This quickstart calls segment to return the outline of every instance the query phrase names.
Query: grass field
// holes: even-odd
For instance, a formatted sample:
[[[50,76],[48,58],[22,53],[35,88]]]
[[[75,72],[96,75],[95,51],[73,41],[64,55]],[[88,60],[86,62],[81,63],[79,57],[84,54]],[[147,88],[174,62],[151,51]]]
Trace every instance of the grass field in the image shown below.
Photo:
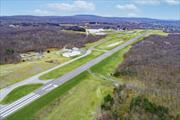
[[[126,32],[122,32],[112,31],[108,33],[106,37],[99,40],[95,42],[86,44],[87,45],[83,48],[87,48],[86,49],[91,47],[94,46],[98,46],[102,44],[112,40],[112,37],[113,39],[116,35],[116,37],[122,35],[126,34],[124,33]]]
[[[41,76],[40,77],[41,80],[45,80],[58,78],[59,77],[63,75],[68,72],[69,72],[75,68],[79,66],[84,64],[94,58],[102,54],[102,52],[98,51],[93,51],[91,54],[78,60],[71,63],[60,68],[54,70],[48,73]]]
[[[23,62],[16,64],[10,64],[0,65],[0,89],[17,82],[21,81],[30,77],[36,74],[44,71],[56,66],[61,63],[68,61],[71,58],[66,58],[61,56],[57,54],[57,50],[51,50],[51,52],[49,53],[44,52],[44,56],[43,58],[39,60],[35,60]],[[48,62],[50,61],[55,61],[53,62]]]
[[[123,61],[123,55],[129,50],[131,46],[129,46],[127,47],[112,55],[112,56],[105,59],[96,65],[91,68],[91,69],[93,72],[97,72],[104,75],[110,75],[113,71],[114,73],[114,70],[121,61]]]
[[[68,91],[69,92],[61,97],[60,97],[51,104],[46,107],[39,112],[38,113],[36,117],[38,117],[38,119],[47,120],[60,120],[58,119],[67,120],[87,120],[92,119],[95,114],[95,112],[98,108],[104,96],[108,94],[106,93],[112,92],[112,88],[111,83],[110,85],[108,81],[101,80],[96,78],[94,78],[89,74],[87,74],[87,76],[83,78],[82,77],[83,81],[81,82],[73,88],[72,89]],[[55,103],[57,105],[52,105]]]
[[[42,84],[27,84],[29,85],[24,85],[16,88],[7,95],[0,103],[3,104],[8,104],[15,101],[28,94],[42,86]]]
[[[146,31],[144,30],[136,30],[132,31],[128,31],[131,33],[124,32],[126,31],[115,32],[110,34],[110,35],[105,38],[108,40],[98,46],[97,45],[96,49],[109,50],[113,48],[118,46],[118,45],[122,44],[128,40],[130,40],[130,39],[135,37],[136,36],[140,35],[142,33]],[[116,44],[117,43],[119,44]],[[114,44],[116,45],[113,45]]]
[[[45,106],[50,105],[55,100],[65,94],[71,89],[82,81],[83,81],[86,76],[87,76],[87,72],[85,72],[83,73],[69,81],[65,83],[59,87],[55,89],[49,93],[43,96],[37,100],[24,107],[24,108],[18,111],[5,119],[6,120],[19,120],[20,118],[24,120],[32,120],[35,116],[41,109],[45,108]]]

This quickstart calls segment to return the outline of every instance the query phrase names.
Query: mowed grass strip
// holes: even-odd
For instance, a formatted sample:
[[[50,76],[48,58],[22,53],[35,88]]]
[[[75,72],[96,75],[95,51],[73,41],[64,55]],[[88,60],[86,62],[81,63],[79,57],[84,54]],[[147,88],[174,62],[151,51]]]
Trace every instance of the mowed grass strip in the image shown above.
[[[121,33],[123,32],[118,32],[114,34],[110,35],[107,37],[109,40],[103,43],[96,47],[97,49],[101,49],[110,50],[118,46],[131,39],[138,35],[140,35],[139,31],[137,31],[139,30],[135,31],[131,34]],[[119,44],[109,47],[107,46],[117,43],[120,42]]]
[[[69,64],[62,67],[56,69],[50,72],[39,77],[41,80],[45,80],[58,78],[59,77],[63,75],[68,72],[69,72],[74,69],[82,65],[96,57],[102,54],[104,52],[94,51],[89,55],[73,62]]]
[[[7,120],[33,120],[34,117],[38,111],[39,111],[46,106],[50,104],[57,98],[63,95],[67,92],[72,88],[82,81],[86,77],[88,73],[86,72],[84,72],[74,78],[68,81],[59,87],[55,89],[47,94],[43,96],[37,100],[31,103],[18,111],[4,119]]]
[[[118,65],[119,64],[123,61],[123,57],[126,52],[132,47],[130,46],[128,46],[115,53],[111,56],[105,59],[99,63],[92,67],[91,68],[92,71],[105,75],[109,74],[107,75],[109,75],[114,72],[114,71]]]
[[[82,79],[85,79],[73,88],[72,89],[68,91],[68,93],[60,97],[51,104],[44,108],[39,112],[38,113],[36,117],[37,118],[40,120],[90,120],[94,117],[95,113],[95,112],[103,99],[103,97],[112,92],[113,88],[113,87],[110,82],[92,77],[93,76],[89,74],[89,75]]]
[[[24,85],[16,88],[9,93],[0,103],[2,104],[6,104],[11,103],[15,101],[28,94],[32,92],[42,86],[42,84],[26,84],[28,85]]]

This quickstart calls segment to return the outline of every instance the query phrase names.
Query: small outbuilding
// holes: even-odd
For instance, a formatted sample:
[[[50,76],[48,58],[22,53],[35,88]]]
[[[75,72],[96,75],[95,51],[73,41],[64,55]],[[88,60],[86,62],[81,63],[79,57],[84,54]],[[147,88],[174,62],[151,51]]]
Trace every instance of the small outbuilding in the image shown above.
[[[76,47],[71,48],[73,49],[66,49],[66,51],[62,53],[62,56],[67,57],[73,57],[79,55],[83,54],[82,53],[80,49]]]

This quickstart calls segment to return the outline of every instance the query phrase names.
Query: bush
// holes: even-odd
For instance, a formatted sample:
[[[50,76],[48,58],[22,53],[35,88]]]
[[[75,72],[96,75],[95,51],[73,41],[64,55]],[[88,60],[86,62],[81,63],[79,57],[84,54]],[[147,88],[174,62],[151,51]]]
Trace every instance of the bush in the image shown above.
[[[134,97],[131,101],[130,106],[129,110],[130,108],[130,111],[136,110],[137,105],[140,109],[143,109],[147,112],[157,115],[161,120],[165,120],[168,118],[165,118],[169,115],[169,111],[168,108],[167,108],[163,106],[156,105],[156,104],[151,102],[146,98],[145,98],[142,96],[136,96],[138,97]]]
[[[14,50],[11,48],[7,48],[6,51],[7,54],[10,55],[14,54]]]
[[[117,73],[117,70],[114,74],[114,76],[121,76],[119,75],[126,76],[133,76],[137,74],[135,69],[128,67],[123,68],[120,72],[119,70]]]
[[[101,104],[101,109],[108,110],[110,110],[112,105],[114,104],[114,100],[111,96],[111,95],[108,94],[105,98],[104,96],[104,101],[102,105]]]
[[[169,109],[163,106],[158,105],[150,101],[146,98],[143,96],[137,96],[132,98],[130,102],[129,99],[130,98],[123,98],[123,100],[122,101],[122,97],[121,92],[125,92],[126,88],[125,90],[123,86],[121,86],[117,88],[114,88],[113,94],[112,96],[108,94],[104,99],[103,103],[101,106],[101,113],[99,118],[97,119],[100,120],[140,120],[179,120],[179,115],[178,115],[175,117],[169,114]],[[121,97],[117,97],[118,94],[118,96],[120,95]],[[122,102],[119,102],[120,101]]]
[[[141,102],[141,97],[140,96],[136,96],[138,97],[134,97],[131,101],[130,106],[130,112],[134,107],[139,106],[140,106],[140,105],[142,101]]]

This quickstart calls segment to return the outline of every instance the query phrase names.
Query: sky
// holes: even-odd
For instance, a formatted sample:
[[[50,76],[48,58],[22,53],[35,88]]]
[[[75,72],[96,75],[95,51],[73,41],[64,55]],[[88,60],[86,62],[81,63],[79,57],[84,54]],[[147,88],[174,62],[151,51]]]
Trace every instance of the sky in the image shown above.
[[[174,20],[180,20],[180,0],[0,0],[0,15],[2,16],[21,15],[25,15],[46,16],[65,16],[85,14],[96,15],[110,17],[141,17],[150,18]]]

